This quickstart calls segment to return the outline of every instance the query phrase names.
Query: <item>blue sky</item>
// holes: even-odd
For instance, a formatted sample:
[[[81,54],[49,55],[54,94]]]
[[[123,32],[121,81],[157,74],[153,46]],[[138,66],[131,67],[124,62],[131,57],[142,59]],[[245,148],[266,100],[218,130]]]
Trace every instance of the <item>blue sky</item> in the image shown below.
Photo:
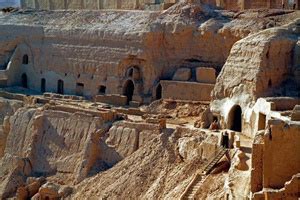
[[[20,2],[20,0],[0,0],[0,8],[10,6],[19,6]]]

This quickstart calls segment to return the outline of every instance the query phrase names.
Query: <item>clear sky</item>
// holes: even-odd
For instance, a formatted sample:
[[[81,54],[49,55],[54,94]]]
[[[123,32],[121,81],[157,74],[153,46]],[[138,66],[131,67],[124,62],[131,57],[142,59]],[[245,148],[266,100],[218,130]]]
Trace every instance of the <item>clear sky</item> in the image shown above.
[[[0,8],[11,6],[19,6],[20,4],[20,0],[0,0]]]

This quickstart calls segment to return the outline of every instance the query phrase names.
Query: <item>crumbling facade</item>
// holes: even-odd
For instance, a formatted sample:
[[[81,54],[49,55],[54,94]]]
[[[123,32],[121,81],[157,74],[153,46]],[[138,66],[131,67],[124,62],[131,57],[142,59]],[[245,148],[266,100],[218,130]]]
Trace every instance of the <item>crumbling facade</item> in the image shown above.
[[[127,0],[123,1],[119,0],[55,0],[21,0],[21,8],[47,9],[51,10],[74,9],[86,9],[91,10],[106,9],[141,9],[160,10],[165,9],[180,1],[178,0],[158,0],[154,1],[148,0]],[[201,2],[222,8],[228,10],[233,10],[256,9],[262,8],[275,9],[300,9],[300,4],[299,0],[295,0],[291,1],[287,0],[202,0]]]
[[[51,10],[76,9],[99,10],[100,9],[145,9],[158,10],[165,9],[177,2],[177,0],[156,0],[154,1],[148,0],[95,0],[21,0],[21,8],[47,9]]]
[[[23,8],[35,8],[40,10],[3,10],[0,19],[0,198],[37,199],[83,199],[87,197],[94,199],[242,199],[249,198],[257,200],[272,199],[299,199],[300,161],[300,19],[297,11],[270,10],[266,9],[248,10],[239,13],[225,10],[216,10],[208,4],[234,10],[283,6],[281,1],[240,1],[216,2],[212,0],[202,1],[182,1],[163,11],[106,10],[111,9],[147,9],[145,5],[152,4],[153,8],[162,9],[162,1],[46,1],[23,1]]]
[[[200,29],[192,24],[189,30],[183,31],[185,25],[172,25],[166,33],[161,27],[164,26],[151,21],[152,17],[157,17],[161,13],[141,12],[112,12],[108,11],[94,12],[95,21],[91,24],[79,23],[78,29],[60,29],[52,28],[57,23],[67,23],[76,19],[77,13],[70,12],[69,19],[62,19],[57,15],[52,18],[58,22],[48,26],[28,26],[12,27],[4,22],[1,29],[2,34],[10,35],[5,46],[1,52],[0,62],[2,66],[0,72],[0,82],[2,87],[21,86],[41,93],[48,92],[53,92],[61,94],[77,95],[92,98],[101,95],[97,99],[104,101],[110,100],[120,105],[129,104],[132,100],[133,104],[149,103],[161,97],[186,100],[205,101],[210,101],[210,93],[213,89],[216,77],[221,67],[224,63],[232,45],[238,40],[239,36],[223,33],[222,26],[216,34],[211,35],[207,28],[210,24],[204,24]],[[185,85],[189,86],[191,94],[199,90],[204,91],[197,96],[186,96]],[[216,41],[224,41],[226,39],[227,45],[219,46]],[[171,93],[175,90],[183,91],[175,96]],[[216,57],[209,52],[218,52]],[[105,21],[115,19],[109,23]],[[171,84],[170,80],[177,81]],[[172,85],[173,89],[167,88]],[[24,34],[19,35],[20,31]],[[199,49],[203,49],[200,53]]]

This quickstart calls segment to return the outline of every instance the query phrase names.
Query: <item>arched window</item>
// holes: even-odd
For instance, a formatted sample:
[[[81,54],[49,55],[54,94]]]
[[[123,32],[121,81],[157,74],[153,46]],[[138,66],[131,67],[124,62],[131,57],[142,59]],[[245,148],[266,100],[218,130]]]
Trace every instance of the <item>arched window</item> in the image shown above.
[[[57,93],[60,94],[64,94],[64,82],[62,80],[58,80],[57,87]]]
[[[26,53],[23,57],[22,63],[26,65],[29,63],[29,58],[27,54]]]

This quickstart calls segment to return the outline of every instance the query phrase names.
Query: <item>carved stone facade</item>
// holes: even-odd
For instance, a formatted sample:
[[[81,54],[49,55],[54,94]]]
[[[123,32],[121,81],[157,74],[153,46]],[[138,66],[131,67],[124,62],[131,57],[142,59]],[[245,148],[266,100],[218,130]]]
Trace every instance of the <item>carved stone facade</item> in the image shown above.
[[[146,9],[157,10],[164,9],[172,5],[178,1],[176,0],[21,0],[21,8],[28,8],[52,10],[69,9],[88,9],[92,10],[105,9]]]
[[[21,8],[28,8],[52,10],[69,9],[86,9],[90,10],[107,9],[132,9],[161,10],[165,9],[180,1],[178,0],[21,0]],[[260,8],[283,9],[300,9],[300,0],[291,0],[293,1],[285,0],[201,0],[202,3],[206,3],[215,6],[225,9],[232,10],[256,9]]]

